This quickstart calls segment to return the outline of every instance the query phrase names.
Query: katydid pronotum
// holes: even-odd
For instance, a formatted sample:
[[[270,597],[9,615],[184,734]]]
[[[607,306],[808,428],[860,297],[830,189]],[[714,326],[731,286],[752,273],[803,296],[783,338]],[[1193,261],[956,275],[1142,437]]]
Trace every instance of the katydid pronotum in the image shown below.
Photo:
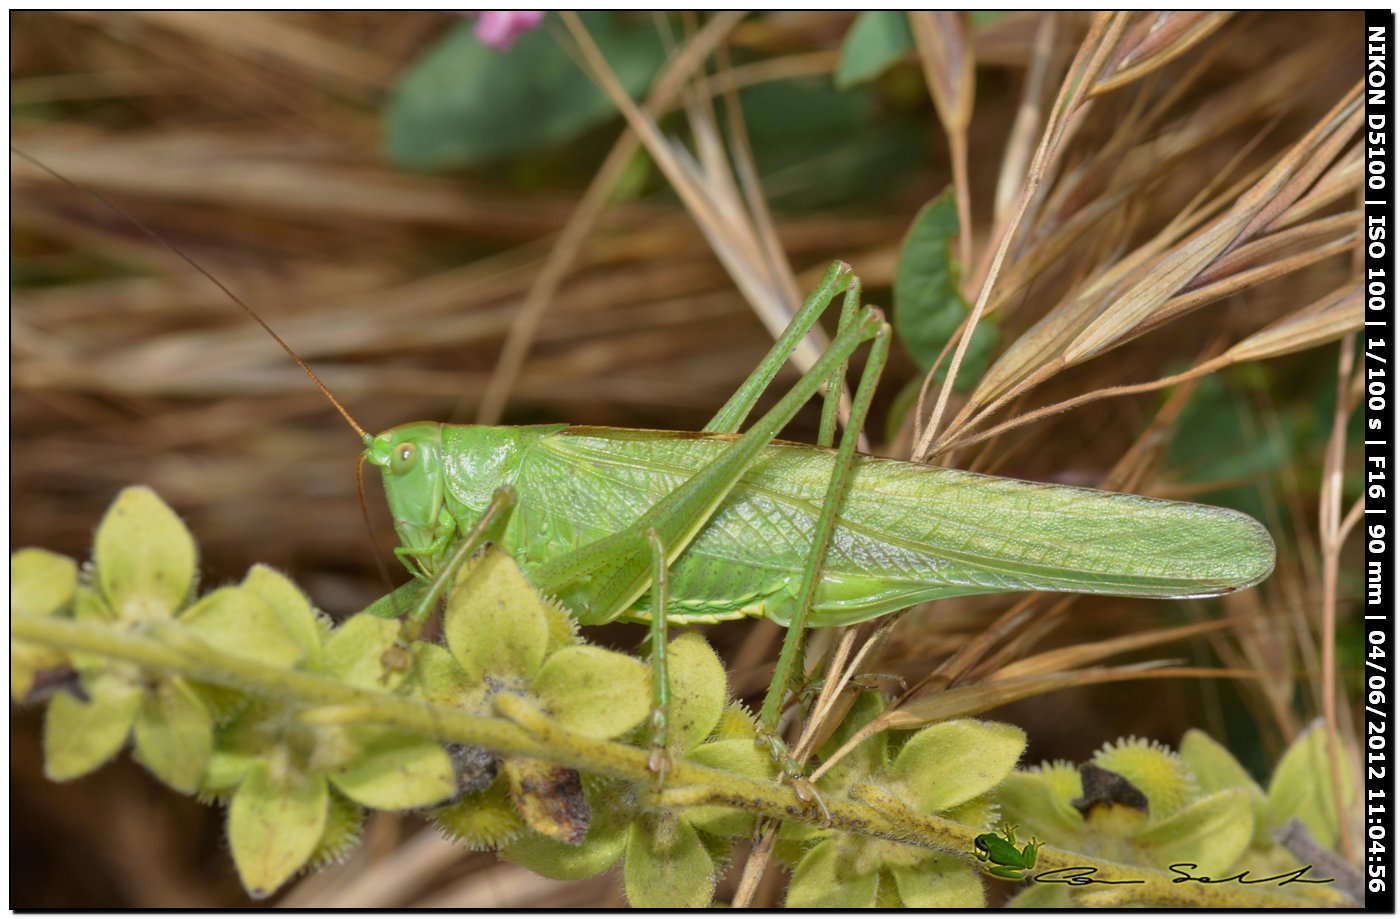
[[[700,434],[545,424],[520,428],[411,422],[374,436],[365,432],[308,368],[255,312],[177,248],[95,193],[89,192],[178,254],[245,309],[295,359],[362,438],[367,463],[380,467],[404,562],[415,580],[391,595],[386,609],[410,598],[404,637],[415,637],[461,563],[489,539],[513,557],[539,591],[553,596],[585,625],[624,619],[650,622],[653,674],[652,767],[664,777],[667,697],[665,626],[763,615],[789,628],[759,720],[763,734],[771,739],[798,663],[804,628],[859,623],[935,598],[1010,591],[1051,591],[1162,598],[1214,596],[1255,585],[1272,571],[1275,550],[1268,532],[1248,515],[1210,506],[996,477],[857,454],[856,441],[889,350],[889,329],[876,309],[860,305],[860,287],[846,264],[834,263],[762,362]],[[741,435],[739,430],[796,347],[838,295],[844,300],[837,333],[828,350],[779,402]],[[788,421],[825,386],[827,390],[817,447],[775,440]],[[872,343],[845,429],[835,450],[837,398],[849,359],[866,342]]]

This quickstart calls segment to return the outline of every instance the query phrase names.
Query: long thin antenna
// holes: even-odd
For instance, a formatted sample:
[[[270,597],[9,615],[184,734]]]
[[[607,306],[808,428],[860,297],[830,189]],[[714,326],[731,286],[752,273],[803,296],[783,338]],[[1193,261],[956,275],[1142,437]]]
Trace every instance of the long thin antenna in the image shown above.
[[[225,285],[177,246],[153,230],[140,220],[95,191],[69,179],[35,158],[11,146],[11,152],[68,186],[93,198],[125,219],[137,228],[173,253],[207,279],[247,313],[288,355],[303,371],[330,402],[363,441],[368,441],[370,436],[314,372],[295,352],[256,312]]]

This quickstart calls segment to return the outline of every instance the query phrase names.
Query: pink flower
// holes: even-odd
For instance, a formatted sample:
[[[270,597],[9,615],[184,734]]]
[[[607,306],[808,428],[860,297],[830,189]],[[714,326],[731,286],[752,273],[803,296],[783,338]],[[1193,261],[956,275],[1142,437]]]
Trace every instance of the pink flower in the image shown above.
[[[499,51],[506,51],[512,46],[518,36],[539,26],[544,16],[544,11],[532,10],[514,10],[512,11],[465,11],[464,16],[481,16],[474,30],[475,37],[484,44]]]

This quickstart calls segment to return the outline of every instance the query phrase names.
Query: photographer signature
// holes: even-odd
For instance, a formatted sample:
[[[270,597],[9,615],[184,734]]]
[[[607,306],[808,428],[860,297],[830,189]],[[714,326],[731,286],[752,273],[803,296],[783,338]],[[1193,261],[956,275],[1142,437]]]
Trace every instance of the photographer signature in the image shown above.
[[[1255,879],[1248,870],[1229,876],[1217,878],[1193,873],[1200,867],[1195,863],[1183,863],[1170,864],[1166,869],[1176,876],[1172,879],[1174,884],[1188,883],[1211,884],[1236,883],[1244,885],[1268,884],[1272,883],[1281,886],[1297,883],[1312,884],[1335,883],[1335,878],[1312,878],[1303,876],[1314,867],[1306,864],[1292,871]],[[1028,879],[1039,883],[1066,884],[1071,886],[1137,884],[1145,883],[1145,879],[1100,879],[1095,876],[1099,870],[1095,867],[1086,865],[1053,869],[1029,875]]]

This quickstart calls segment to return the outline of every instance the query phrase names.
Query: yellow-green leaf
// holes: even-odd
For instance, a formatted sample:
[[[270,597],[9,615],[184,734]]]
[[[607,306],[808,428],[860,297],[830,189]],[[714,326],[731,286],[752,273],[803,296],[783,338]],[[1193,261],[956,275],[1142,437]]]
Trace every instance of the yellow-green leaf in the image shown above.
[[[967,861],[950,855],[935,854],[909,868],[897,866],[890,867],[902,902],[906,908],[923,909],[980,909],[986,907],[986,897],[980,877]]]
[[[137,758],[159,778],[176,790],[187,794],[196,791],[213,747],[213,726],[210,712],[188,683],[180,676],[159,680],[154,689],[144,693],[135,719],[134,738]]]
[[[73,600],[77,584],[77,564],[69,558],[40,549],[26,548],[11,554],[11,614],[48,616],[60,611]],[[10,689],[12,698],[17,702],[23,702],[34,688],[41,673],[65,667],[69,659],[63,651],[19,640],[12,639],[10,657]]]
[[[120,620],[126,622],[143,622],[169,618],[189,597],[195,576],[196,548],[193,538],[181,520],[150,488],[139,486],[124,489],[109,508],[97,529],[94,554],[98,583],[105,598]]]
[[[362,727],[354,730],[355,740],[362,744],[362,753],[347,767],[329,774],[331,781],[351,799],[365,806],[382,810],[402,810],[433,805],[453,795],[457,789],[452,764],[445,750],[437,743],[406,732],[388,729]]]
[[[670,749],[681,754],[693,749],[707,739],[718,724],[728,697],[726,669],[711,647],[698,632],[690,632],[677,637],[667,645],[667,664],[670,681],[670,702],[667,714],[668,731],[667,740]]]
[[[850,872],[850,865],[843,863],[842,848],[838,839],[827,839],[820,842],[801,859],[789,884],[786,903],[788,909],[866,909],[875,906],[879,872],[857,874]]]
[[[1208,793],[1233,788],[1247,791],[1250,796],[1255,821],[1253,844],[1262,848],[1270,846],[1269,806],[1267,796],[1245,769],[1225,747],[1200,730],[1190,728],[1183,737],[1180,746],[1180,756],[1195,777],[1202,792]]]
[[[624,865],[624,884],[628,903],[634,908],[647,909],[700,908],[710,906],[716,881],[713,860],[693,828],[684,821],[663,818],[659,821],[638,821],[633,823],[629,832]]]
[[[302,650],[302,669],[315,672],[322,669],[322,643],[327,635],[314,609],[305,596],[288,577],[265,565],[259,564],[252,567],[243,582],[243,588],[259,597],[276,613],[287,632],[298,642]]]
[[[384,660],[384,654],[394,648],[401,633],[400,621],[383,619],[367,613],[360,613],[344,621],[325,641],[322,660],[325,672],[351,685],[365,688],[393,690],[402,680],[405,673],[388,668]]]
[[[513,806],[504,782],[495,783],[463,796],[458,800],[433,810],[430,815],[433,821],[446,836],[472,850],[494,849],[503,846],[520,837],[527,829]],[[578,847],[549,840],[550,843],[570,852],[576,852]],[[535,834],[535,839],[546,839]]]
[[[234,793],[228,812],[228,832],[230,846],[240,879],[250,896],[257,898],[268,896],[304,866],[317,848],[327,825],[330,792],[324,776],[317,774],[289,773],[275,779],[264,765],[253,769]]]
[[[327,820],[324,831],[308,861],[309,866],[314,870],[342,861],[353,847],[358,843],[365,819],[365,811],[359,805],[332,789],[328,797]]]
[[[996,786],[1011,772],[1026,746],[1026,735],[1020,728],[1007,724],[966,719],[939,723],[923,729],[906,742],[893,763],[891,778],[914,809],[927,813],[934,813],[960,804]]]
[[[594,876],[612,867],[622,855],[628,839],[630,825],[611,809],[595,811],[583,840],[577,844],[570,844],[536,833],[527,833],[501,848],[501,858],[520,864],[545,877],[560,880],[576,880]]]
[[[97,674],[83,681],[91,701],[82,702],[66,691],[54,696],[46,710],[44,738],[45,774],[52,781],[64,781],[81,776],[99,767],[117,753],[125,742],[141,699],[141,691],[128,681],[112,674]]]
[[[1323,721],[1317,720],[1300,735],[1283,755],[1276,768],[1269,787],[1268,794],[1274,825],[1282,826],[1292,817],[1298,817],[1318,841],[1329,847],[1335,846],[1338,836],[1338,821],[1331,781],[1331,764]],[[1340,782],[1344,804],[1350,804],[1355,798],[1356,788],[1353,772],[1342,749],[1340,753]]]
[[[26,702],[44,674],[45,684],[52,685],[52,677],[66,678],[72,675],[67,668],[69,660],[65,652],[19,640],[12,639],[10,653],[10,692],[12,700],[18,703]]]
[[[297,663],[304,653],[303,645],[289,632],[278,614],[254,592],[242,587],[224,587],[207,594],[179,618],[181,626],[195,634],[201,641],[220,651],[276,667],[289,667]]]
[[[995,794],[1005,819],[1021,827],[1025,836],[1035,836],[1060,847],[1075,848],[1084,830],[1084,821],[1067,802],[1082,795],[1076,774],[1070,766],[1055,766],[1050,769],[1067,769],[1076,789],[1071,793],[1062,793],[1044,770],[1013,771],[997,786]]]
[[[488,675],[500,680],[528,681],[540,669],[549,639],[549,629],[544,601],[511,558],[493,547],[459,576],[458,583],[449,601],[444,624],[444,632],[447,645],[472,680],[478,682]]]
[[[566,729],[598,739],[612,738],[636,726],[650,710],[650,685],[648,668],[636,659],[622,654],[587,645],[579,645],[560,649],[546,660],[532,686],[532,693],[559,724]]]
[[[1155,823],[1133,837],[1134,844],[1146,853],[1146,864],[1165,865],[1181,862],[1194,864],[1193,873],[1219,877],[1235,864],[1248,846],[1254,831],[1252,807],[1248,793],[1241,789],[1229,789],[1214,793],[1193,803],[1164,820]]]
[[[479,682],[471,683],[464,671],[446,648],[425,642],[416,642],[413,647],[414,669],[415,676],[410,685],[413,694],[430,703],[482,714],[489,714],[489,703],[486,697],[486,687]]]
[[[37,548],[25,548],[11,554],[11,614],[51,615],[67,605],[73,597],[77,584],[77,564],[70,558]]]

